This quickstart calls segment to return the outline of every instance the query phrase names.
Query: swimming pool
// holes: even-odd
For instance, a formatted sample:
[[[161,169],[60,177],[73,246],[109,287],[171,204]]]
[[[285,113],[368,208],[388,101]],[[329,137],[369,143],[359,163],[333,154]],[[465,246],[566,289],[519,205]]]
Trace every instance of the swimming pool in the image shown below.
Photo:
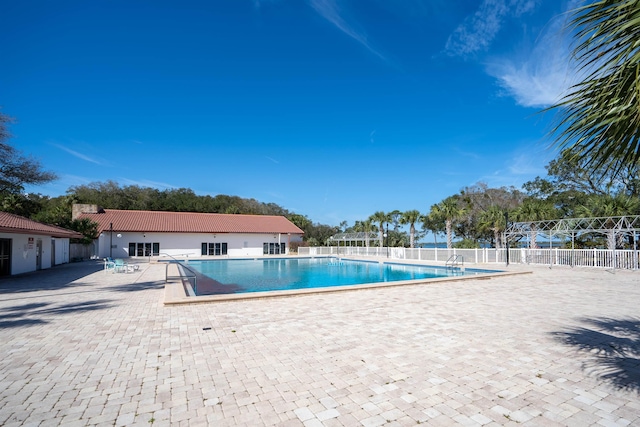
[[[496,271],[473,269],[460,270],[443,267],[349,260],[334,258],[281,258],[273,259],[203,260],[189,261],[188,266],[198,274],[195,296],[264,292],[336,287],[343,286],[440,278],[455,276],[471,276],[484,273],[495,273]]]

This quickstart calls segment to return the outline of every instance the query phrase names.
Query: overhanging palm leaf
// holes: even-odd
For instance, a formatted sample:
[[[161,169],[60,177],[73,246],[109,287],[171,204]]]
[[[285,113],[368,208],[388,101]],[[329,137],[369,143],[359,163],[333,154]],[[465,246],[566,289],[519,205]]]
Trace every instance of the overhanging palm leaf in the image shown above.
[[[600,0],[576,9],[570,23],[570,29],[574,31],[577,44],[573,51],[580,71],[586,76],[583,81],[573,86],[567,96],[547,110],[560,109],[561,116],[551,132],[557,135],[556,143],[562,148],[570,148],[580,159],[588,159],[590,165],[619,171],[626,165],[638,163],[640,159],[640,37],[640,2],[636,0]]]

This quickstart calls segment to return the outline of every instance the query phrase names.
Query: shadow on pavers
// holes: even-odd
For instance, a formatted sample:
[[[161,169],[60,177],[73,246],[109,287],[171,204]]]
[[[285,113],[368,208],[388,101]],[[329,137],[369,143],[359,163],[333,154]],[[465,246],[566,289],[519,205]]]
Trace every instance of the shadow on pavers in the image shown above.
[[[137,282],[135,283],[110,286],[107,288],[102,288],[110,291],[119,292],[133,292],[154,289],[158,290],[164,288],[164,282]]]
[[[0,308],[0,328],[9,328],[29,326],[44,324],[50,322],[45,318],[53,316],[81,312],[85,312],[105,309],[111,307],[110,300],[103,299],[61,304],[49,302],[22,304]]]
[[[587,360],[583,365],[584,370],[620,389],[630,391],[640,392],[640,318],[615,319],[611,318],[584,318],[579,319],[585,326],[552,333],[555,338],[564,344],[574,347],[586,356]]]
[[[51,268],[22,274],[14,276],[4,277],[0,279],[0,294],[6,294],[23,292],[48,291],[63,289],[74,287],[83,286],[82,282],[73,283],[74,281],[104,269],[104,264],[102,261],[93,260],[81,262],[59,265]]]

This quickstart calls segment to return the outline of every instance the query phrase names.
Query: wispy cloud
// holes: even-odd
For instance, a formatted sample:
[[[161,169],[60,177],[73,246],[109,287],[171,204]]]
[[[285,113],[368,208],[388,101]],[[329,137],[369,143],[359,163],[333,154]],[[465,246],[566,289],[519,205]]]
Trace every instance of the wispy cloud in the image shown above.
[[[59,144],[52,143],[53,146],[66,152],[76,157],[81,159],[101,166],[102,162],[82,153],[75,151],[69,148]]]
[[[374,136],[377,130],[374,129],[370,134],[369,136],[371,144],[372,143],[376,142],[374,140]]]
[[[276,164],[280,164],[278,163],[280,162],[268,156],[265,156],[265,158]]]
[[[69,174],[64,174],[61,176],[61,180],[65,182],[71,182],[73,186],[78,184],[78,182],[86,184],[87,184],[92,182],[96,180],[87,177]]]
[[[174,185],[162,182],[147,180],[133,180],[126,178],[120,178],[120,182],[130,185],[133,185],[141,187],[148,187],[162,189],[176,189],[180,187]]]
[[[512,176],[523,176],[546,175],[545,165],[550,161],[549,152],[545,153],[539,153],[535,154],[529,153],[522,153],[515,155],[507,165],[507,171]]]
[[[479,154],[474,152],[461,150],[459,147],[455,146],[451,149],[459,155],[463,157],[472,158],[470,159],[479,160],[483,157]]]
[[[55,197],[59,196],[67,191],[72,187],[86,185],[96,181],[96,179],[82,176],[60,173],[57,180],[46,184],[28,185],[25,186],[25,193],[31,193],[47,195],[51,197]]]
[[[534,9],[539,0],[484,0],[475,14],[467,17],[463,23],[459,25],[449,37],[445,46],[445,52],[450,55],[455,56],[467,56],[487,49],[503,26],[505,21],[509,17],[518,17]]]
[[[546,107],[557,102],[567,93],[569,88],[578,82],[581,74],[576,70],[576,64],[570,59],[570,35],[563,30],[566,24],[563,14],[548,24],[531,49],[521,53],[518,58],[502,58],[496,59],[487,64],[487,72],[496,79],[507,95],[513,97],[519,105],[527,107]],[[578,2],[573,1],[568,3],[567,9],[573,9]]]
[[[371,45],[365,33],[356,29],[348,23],[343,14],[340,10],[335,0],[309,0],[310,6],[321,16],[341,31],[362,45],[375,55],[384,60],[387,61],[386,57]]]
[[[517,104],[527,107],[547,107],[557,102],[566,94],[568,89],[576,82],[575,78],[576,74],[567,61],[562,59],[563,55],[555,55],[550,52],[548,57],[539,61],[529,60],[518,63],[511,60],[501,60],[487,66],[487,72],[497,79],[498,83],[508,96],[514,97]]]
[[[254,7],[257,9],[260,9],[264,3],[272,3],[279,0],[253,0]]]
[[[73,186],[87,185],[91,183],[96,181],[96,179],[83,176],[68,174],[63,174],[59,177],[58,184],[62,187],[67,189]]]
[[[277,192],[271,191],[267,191],[265,194],[270,197],[274,199],[283,200],[287,198],[282,194]]]
[[[543,148],[539,143],[533,142],[523,142],[521,148],[513,152],[507,157],[503,163],[503,167],[490,174],[482,176],[479,180],[485,182],[491,186],[495,187],[506,186],[512,186],[519,187],[526,182],[535,179],[536,176],[546,176],[546,171],[545,167],[555,156],[556,152]]]

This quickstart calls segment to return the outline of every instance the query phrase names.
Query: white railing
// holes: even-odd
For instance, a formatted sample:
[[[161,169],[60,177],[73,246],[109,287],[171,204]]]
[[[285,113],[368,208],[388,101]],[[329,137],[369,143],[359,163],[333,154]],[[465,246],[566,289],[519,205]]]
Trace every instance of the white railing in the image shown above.
[[[368,256],[394,259],[427,261],[444,263],[453,255],[462,255],[467,264],[506,264],[506,249],[485,248],[467,249],[425,248],[367,247],[357,247],[353,246],[339,247],[332,247],[298,247],[298,255],[307,256]],[[640,250],[573,249],[541,249],[511,248],[509,252],[509,262],[515,264],[532,264],[536,265],[590,267],[596,268],[640,270]]]

